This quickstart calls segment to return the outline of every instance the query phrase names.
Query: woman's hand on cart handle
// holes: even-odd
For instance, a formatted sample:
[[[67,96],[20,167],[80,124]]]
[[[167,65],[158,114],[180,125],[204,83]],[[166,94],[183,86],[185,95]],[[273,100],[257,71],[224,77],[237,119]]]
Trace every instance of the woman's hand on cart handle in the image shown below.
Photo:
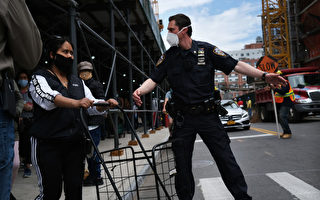
[[[88,108],[93,105],[93,101],[87,98],[83,98],[79,100],[77,100],[77,106],[75,107],[80,107],[78,108],[82,107],[87,109]]]
[[[107,101],[100,101],[96,103],[93,104],[99,112],[102,112],[110,108],[114,108],[114,107],[118,106],[119,103],[114,99],[110,98],[112,99],[108,99]]]

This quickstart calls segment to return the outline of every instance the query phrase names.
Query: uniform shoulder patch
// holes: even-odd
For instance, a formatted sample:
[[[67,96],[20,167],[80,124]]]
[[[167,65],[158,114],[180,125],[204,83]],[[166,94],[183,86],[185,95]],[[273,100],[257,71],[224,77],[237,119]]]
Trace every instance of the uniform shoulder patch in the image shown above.
[[[217,47],[214,47],[213,49],[213,53],[220,56],[225,56],[223,57],[227,56],[224,52]]]
[[[165,54],[162,54],[158,61],[157,60],[156,67],[160,65],[164,60],[165,58]]]

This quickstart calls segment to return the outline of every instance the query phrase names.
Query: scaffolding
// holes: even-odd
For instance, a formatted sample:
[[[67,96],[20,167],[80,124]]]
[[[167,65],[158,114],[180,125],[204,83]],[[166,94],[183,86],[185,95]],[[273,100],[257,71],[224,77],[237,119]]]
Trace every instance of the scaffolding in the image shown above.
[[[142,82],[148,78],[155,65],[157,60],[165,50],[164,44],[161,38],[160,32],[152,10],[150,0],[144,0],[139,1],[131,0],[104,0],[106,1],[94,0],[89,1],[83,0],[29,0],[27,3],[39,29],[43,40],[45,41],[53,35],[69,36],[74,46],[74,60],[73,73],[77,75],[77,63],[86,60],[91,62],[94,67],[94,77],[104,84],[106,97],[120,98],[121,97],[127,98],[129,102],[128,112],[132,112],[133,106],[132,94],[134,89],[138,87]],[[143,131],[146,135],[149,130],[157,127],[153,127],[152,115],[155,111],[152,107],[152,102],[154,98],[159,99],[163,98],[168,86],[166,81],[156,88],[154,92],[148,95],[142,97],[144,102],[143,109],[138,111],[143,113],[141,116],[143,120]],[[118,136],[119,124],[118,115],[118,111],[111,112],[114,133],[115,145],[115,149],[119,147]],[[39,65],[45,65],[45,60],[41,60]],[[132,124],[134,121],[134,115],[132,114]],[[134,140],[133,134],[131,137]]]
[[[290,45],[289,30],[287,12],[287,0],[262,0],[262,21],[264,42],[264,46],[265,54],[273,57],[277,59],[279,64],[280,68],[292,68],[290,49]]]

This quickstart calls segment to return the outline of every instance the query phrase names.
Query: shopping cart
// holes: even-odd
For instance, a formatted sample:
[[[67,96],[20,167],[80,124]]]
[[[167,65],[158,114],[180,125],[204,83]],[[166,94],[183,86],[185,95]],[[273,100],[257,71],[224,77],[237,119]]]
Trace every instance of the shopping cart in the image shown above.
[[[102,167],[102,176],[104,179],[104,185],[100,186],[96,185],[97,200],[103,199],[114,200],[118,199],[131,200],[135,199],[139,200],[148,199],[169,199],[178,199],[175,191],[174,184],[175,165],[172,150],[172,143],[169,141],[156,145],[150,150],[145,150],[128,117],[121,107],[117,108],[123,113],[128,124],[140,147],[141,151],[135,151],[131,146],[100,152],[94,143],[88,129],[83,116],[83,109],[80,110],[82,123],[83,123],[86,130],[85,137],[90,140],[94,151],[95,151]],[[110,154],[115,151],[121,151],[124,153],[120,156],[110,156]],[[109,106],[107,103],[95,103],[94,106]]]

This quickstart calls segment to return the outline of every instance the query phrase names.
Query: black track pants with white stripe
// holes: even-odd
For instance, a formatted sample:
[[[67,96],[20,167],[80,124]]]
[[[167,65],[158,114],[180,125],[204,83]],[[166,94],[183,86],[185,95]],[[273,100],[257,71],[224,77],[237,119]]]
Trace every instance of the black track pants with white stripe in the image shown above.
[[[31,138],[32,152],[32,162],[35,168],[38,178],[38,185],[40,190],[40,194],[36,198],[36,200],[59,200],[62,190],[62,185],[64,185],[66,200],[82,200],[82,184],[84,168],[84,155],[83,144],[80,142],[50,142],[37,139],[33,137]]]

